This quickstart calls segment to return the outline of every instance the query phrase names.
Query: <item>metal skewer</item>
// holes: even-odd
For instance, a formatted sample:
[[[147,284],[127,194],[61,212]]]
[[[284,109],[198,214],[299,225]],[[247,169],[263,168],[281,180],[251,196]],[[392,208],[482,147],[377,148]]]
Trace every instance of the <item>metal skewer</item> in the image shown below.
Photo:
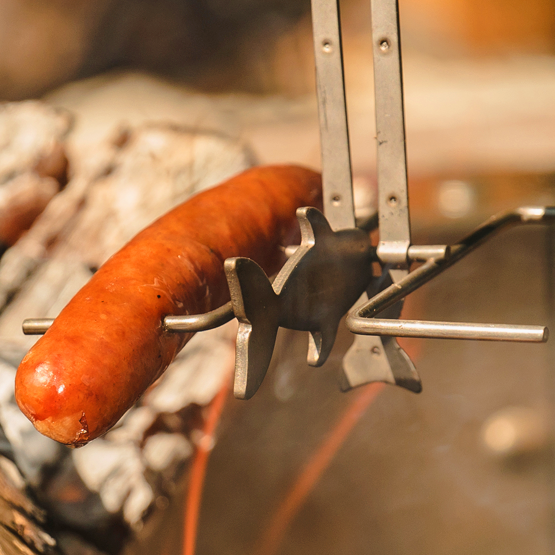
[[[214,310],[204,314],[198,315],[166,316],[163,321],[163,325],[166,331],[175,332],[186,332],[193,333],[210,330],[221,326],[232,320],[234,315],[231,303],[231,301]],[[25,319],[22,324],[22,330],[25,335],[42,335],[48,330],[54,321],[52,318]]]
[[[363,321],[357,320],[354,325],[350,320],[349,330],[359,334],[398,337],[448,339],[483,340],[490,341],[531,342],[538,343],[546,342],[548,338],[548,331],[546,327],[539,326],[506,325],[419,321],[411,320],[365,319]]]

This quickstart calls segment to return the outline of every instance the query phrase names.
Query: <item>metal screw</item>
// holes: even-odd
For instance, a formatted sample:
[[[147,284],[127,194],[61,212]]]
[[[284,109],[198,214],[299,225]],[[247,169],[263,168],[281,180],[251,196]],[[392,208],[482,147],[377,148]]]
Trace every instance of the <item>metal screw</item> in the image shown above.
[[[341,200],[341,196],[338,194],[337,194],[332,197],[332,204],[336,206],[340,204]]]
[[[379,356],[381,353],[381,351],[379,347],[375,346],[373,348],[372,346],[371,353],[375,356]]]
[[[324,40],[322,44],[322,49],[324,53],[328,54],[332,52],[332,46],[331,41],[327,40]]]
[[[386,52],[388,51],[390,47],[390,43],[388,39],[384,38],[379,41],[379,47],[382,52]]]
[[[391,207],[395,207],[398,203],[398,199],[395,195],[391,195],[388,200],[388,203]]]

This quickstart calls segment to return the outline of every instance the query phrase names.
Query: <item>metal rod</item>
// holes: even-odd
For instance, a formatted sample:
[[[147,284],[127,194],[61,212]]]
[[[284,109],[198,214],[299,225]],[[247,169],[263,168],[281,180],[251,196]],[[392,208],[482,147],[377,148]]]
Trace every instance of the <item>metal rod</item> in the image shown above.
[[[165,329],[170,332],[197,332],[210,330],[220,326],[230,321],[234,318],[231,302],[229,302],[214,310],[204,314],[199,315],[165,316],[163,324]],[[54,319],[46,318],[36,318],[23,320],[22,328],[24,335],[42,335],[48,330],[54,321]]]
[[[446,258],[450,256],[450,247],[446,245],[411,245],[408,250],[408,259],[411,261],[426,261],[432,258],[437,260]]]
[[[34,318],[32,319],[25,319],[22,324],[22,330],[25,335],[41,335],[45,333],[50,327],[54,321],[54,319],[48,318]]]
[[[431,259],[399,281],[376,295],[356,311],[359,316],[368,318],[376,316],[381,311],[394,304],[432,279],[472,252],[487,240],[505,228],[517,225],[544,223],[555,220],[555,207],[523,207],[510,212],[492,217],[468,236],[450,248],[450,256],[442,260]]]
[[[320,130],[322,168],[324,199],[324,212],[332,228],[337,230],[355,227],[354,204],[352,188],[352,176],[345,92],[341,36],[339,4],[338,0],[312,0],[312,17]]]
[[[380,242],[378,246],[378,254],[382,262],[407,265],[407,250],[410,244],[410,225],[408,197],[406,148],[404,113],[402,65],[399,23],[399,11],[398,0],[371,0],[372,14],[372,28],[374,63],[374,75],[377,153],[377,169]]]
[[[548,337],[547,327],[538,326],[503,325],[463,323],[435,322],[405,320],[373,319],[366,319],[362,322],[357,322],[356,329],[350,329],[355,333],[365,335],[375,335],[401,337],[424,338],[457,339],[499,341],[534,342],[546,342]]]
[[[360,333],[356,330],[363,329],[368,318],[373,318],[383,311],[408,295],[438,275],[470,253],[487,240],[505,228],[517,225],[555,222],[555,207],[523,207],[514,211],[495,216],[486,222],[472,233],[450,249],[450,256],[441,260],[431,259],[399,281],[380,292],[362,306],[351,311],[348,315],[346,321],[348,329],[354,333]]]
[[[201,315],[167,316],[164,319],[164,326],[167,331],[176,332],[194,332],[205,331],[216,328],[232,320],[234,317],[231,300],[228,303],[210,312]]]

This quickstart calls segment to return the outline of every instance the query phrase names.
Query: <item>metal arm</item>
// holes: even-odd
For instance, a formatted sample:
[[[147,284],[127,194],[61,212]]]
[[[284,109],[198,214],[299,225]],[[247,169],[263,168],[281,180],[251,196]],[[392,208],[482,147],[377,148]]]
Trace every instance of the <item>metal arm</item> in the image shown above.
[[[516,225],[547,223],[555,222],[555,207],[523,207],[516,210],[493,217],[468,236],[450,248],[450,256],[441,260],[431,259],[399,281],[379,293],[362,306],[351,311],[347,318],[347,327],[355,334],[407,337],[465,339],[498,340],[544,342],[548,338],[547,328],[539,326],[507,326],[475,324],[459,324],[434,322],[378,320],[373,317],[402,299],[453,265],[500,231]]]

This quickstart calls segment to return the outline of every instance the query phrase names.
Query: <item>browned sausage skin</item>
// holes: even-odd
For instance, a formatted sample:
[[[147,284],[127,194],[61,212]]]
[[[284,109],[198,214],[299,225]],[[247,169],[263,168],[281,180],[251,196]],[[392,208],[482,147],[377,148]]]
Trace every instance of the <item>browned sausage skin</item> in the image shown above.
[[[204,313],[225,303],[230,298],[222,264],[226,258],[240,256],[252,258],[269,274],[275,273],[283,262],[283,246],[291,243],[297,231],[296,207],[321,205],[321,179],[319,174],[307,169],[291,166],[268,166],[249,170],[212,189],[197,195],[153,223],[107,261],[58,316],[52,326],[23,359],[16,376],[16,399],[21,409],[40,432],[64,444],[82,445],[106,432],[136,401],[153,381],[164,371],[192,335],[163,332],[163,316]]]

